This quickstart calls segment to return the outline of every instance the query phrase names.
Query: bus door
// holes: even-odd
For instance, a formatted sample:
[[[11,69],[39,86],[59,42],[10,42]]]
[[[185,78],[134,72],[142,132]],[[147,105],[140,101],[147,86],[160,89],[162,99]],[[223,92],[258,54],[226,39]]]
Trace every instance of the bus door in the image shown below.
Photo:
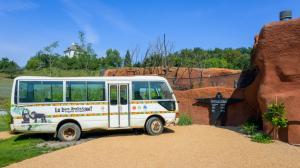
[[[109,127],[115,128],[118,127],[129,127],[129,116],[130,118],[129,111],[129,99],[128,84],[124,83],[125,84],[121,83],[114,84],[108,84],[109,90],[109,115],[108,113],[109,121]]]

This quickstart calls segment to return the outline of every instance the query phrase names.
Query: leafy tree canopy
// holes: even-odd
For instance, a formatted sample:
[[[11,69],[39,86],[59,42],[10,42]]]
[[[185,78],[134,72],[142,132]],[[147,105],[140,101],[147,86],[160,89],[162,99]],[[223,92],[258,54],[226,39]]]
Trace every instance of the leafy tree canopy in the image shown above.
[[[131,55],[128,49],[126,52],[126,54],[124,60],[124,67],[131,67],[132,65],[132,60]]]
[[[165,51],[166,47],[160,43],[160,45],[152,45],[152,48],[147,49],[145,56],[143,57],[136,52],[131,53],[127,49],[124,59],[120,56],[120,52],[116,49],[108,49],[104,56],[97,56],[92,46],[92,44],[87,42],[85,37],[85,33],[80,31],[78,34],[79,40],[78,44],[79,48],[74,57],[70,57],[53,52],[58,46],[58,42],[54,42],[45,47],[34,56],[29,59],[26,65],[26,69],[35,70],[49,68],[51,74],[51,67],[67,70],[72,69],[97,70],[101,69],[121,67],[157,67],[161,66],[166,67],[178,67],[201,68],[212,68],[216,67],[220,68],[241,69],[248,69],[250,66],[250,56],[253,48],[246,48],[244,47],[235,49],[231,48],[219,49],[221,48],[209,49],[196,48],[190,49],[183,49],[174,53],[172,50]]]
[[[10,75],[10,78],[12,78],[20,71],[20,67],[18,66],[16,62],[13,61],[8,59],[8,58],[5,57],[1,59],[0,62],[0,72],[5,73]]]
[[[106,56],[104,60],[104,63],[106,67],[121,67],[122,63],[122,57],[121,59],[120,54],[118,50],[114,49],[108,49],[106,52]]]

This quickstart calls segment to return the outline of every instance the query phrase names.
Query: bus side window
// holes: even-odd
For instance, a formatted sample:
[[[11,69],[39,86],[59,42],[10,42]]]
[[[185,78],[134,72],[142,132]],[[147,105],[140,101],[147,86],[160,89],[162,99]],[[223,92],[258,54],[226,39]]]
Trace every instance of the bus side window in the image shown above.
[[[63,101],[63,82],[53,81],[20,81],[19,84],[19,102],[23,103],[38,102],[59,102]]]
[[[150,95],[151,99],[172,99],[172,95],[166,83],[164,82],[150,82]]]
[[[44,98],[44,102],[62,102],[63,100],[63,82],[51,81],[45,81],[44,83],[43,81]]]
[[[87,100],[90,101],[104,101],[105,99],[105,83],[103,82],[87,82]]]
[[[118,95],[117,90],[117,85],[111,85],[110,88],[110,105],[117,105],[117,93]]]
[[[121,85],[120,88],[120,101],[121,105],[127,105],[128,104],[127,100],[128,96],[127,89],[127,85]]]
[[[73,82],[68,81],[67,83],[66,94],[66,100],[69,101],[86,101],[87,97],[87,93],[86,82],[76,81],[71,81]]]
[[[132,82],[132,88],[133,96],[133,100],[149,100],[149,82]]]
[[[19,102],[23,103],[36,102],[43,102],[43,97],[44,99],[43,93],[42,82],[40,81],[20,81],[19,85]]]
[[[17,94],[18,90],[18,80],[16,80],[14,92],[14,104],[17,104],[18,102],[18,92]]]

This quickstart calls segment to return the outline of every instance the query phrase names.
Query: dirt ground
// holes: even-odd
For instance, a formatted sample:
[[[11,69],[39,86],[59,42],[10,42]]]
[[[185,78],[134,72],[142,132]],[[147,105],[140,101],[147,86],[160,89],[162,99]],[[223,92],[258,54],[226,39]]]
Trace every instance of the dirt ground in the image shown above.
[[[277,141],[271,144],[261,144],[249,141],[250,139],[238,133],[225,128],[219,128],[211,126],[197,125],[182,127],[172,127],[163,134],[159,136],[135,135],[131,133],[119,133],[103,136],[91,141],[43,155],[14,164],[8,167],[27,167],[33,168],[52,167],[50,168],[61,167],[120,167],[124,168],[141,167],[197,167],[251,167],[300,167],[300,163],[299,159],[300,153],[300,148]]]
[[[0,139],[6,139],[11,137],[15,135],[11,134],[7,131],[2,131],[4,132],[0,132]]]

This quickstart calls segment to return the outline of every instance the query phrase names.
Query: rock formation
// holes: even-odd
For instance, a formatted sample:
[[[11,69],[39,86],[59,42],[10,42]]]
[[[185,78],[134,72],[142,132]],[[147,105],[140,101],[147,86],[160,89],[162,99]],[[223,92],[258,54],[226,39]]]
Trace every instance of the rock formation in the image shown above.
[[[264,26],[259,34],[256,38],[254,48],[254,52],[252,56],[252,66],[258,70],[258,73],[255,79],[245,90],[245,96],[251,107],[257,107],[257,110],[261,113],[265,112],[269,103],[275,102],[276,100],[285,104],[287,112],[287,116],[289,123],[287,128],[279,130],[279,139],[292,144],[300,144],[300,68],[300,19],[286,21],[276,22]],[[273,130],[268,123],[264,122],[264,131],[268,133]]]

